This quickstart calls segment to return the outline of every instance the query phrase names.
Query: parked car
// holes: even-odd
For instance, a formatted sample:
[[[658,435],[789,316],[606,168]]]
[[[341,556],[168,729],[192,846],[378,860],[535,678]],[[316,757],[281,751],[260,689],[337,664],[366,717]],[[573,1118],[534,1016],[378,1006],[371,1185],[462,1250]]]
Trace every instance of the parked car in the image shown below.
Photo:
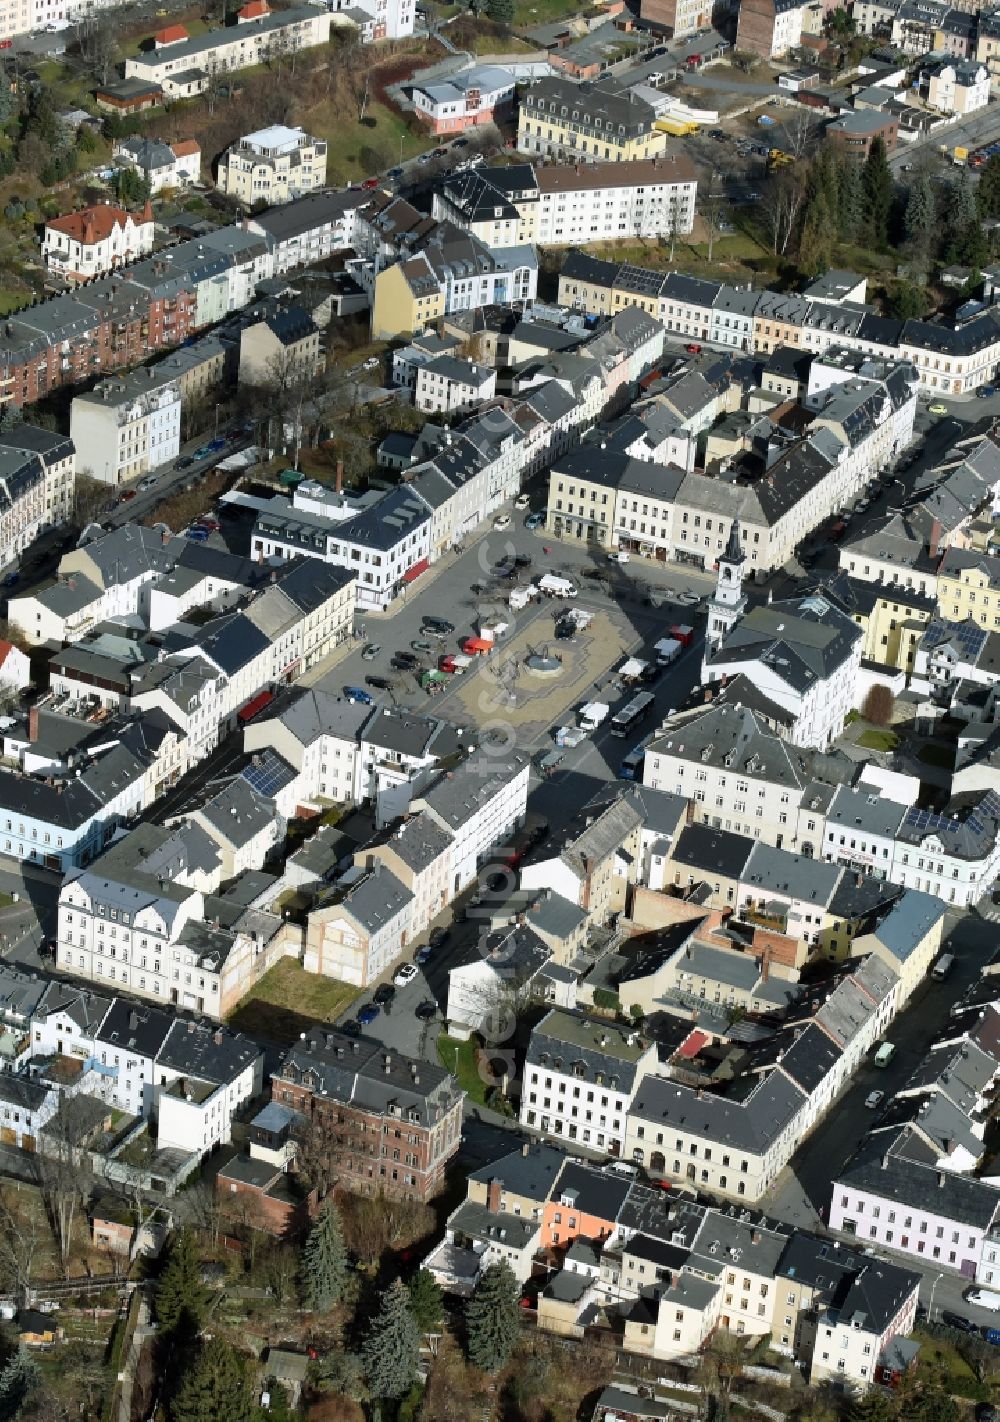
[[[362,688],[354,686],[345,686],[344,691],[345,696],[350,702],[368,705],[374,705],[374,698],[370,693]]]
[[[362,660],[367,661],[375,661],[381,652],[381,645],[376,643],[369,643],[364,646],[361,653]]]
[[[532,565],[532,559],[530,555],[520,553],[515,555],[514,560],[514,566],[518,569],[526,569]]]
[[[387,176],[391,178],[398,178],[402,176],[404,171],[402,167],[396,166],[388,170]]]
[[[188,528],[185,533],[185,536],[188,540],[196,542],[206,542],[210,535],[208,529],[201,526],[195,525]]]
[[[426,944],[419,949],[415,956],[415,963],[420,966],[424,966],[433,957],[434,949],[430,944]]]
[[[406,963],[401,965],[394,975],[393,982],[397,987],[404,987],[417,976],[417,968],[412,964]]]
[[[455,632],[455,625],[447,620],[435,616],[425,615],[422,620],[422,630],[428,631],[432,630],[447,635]]]
[[[514,508],[519,511],[524,510],[530,507],[530,498],[526,493],[522,493],[515,499]]]
[[[431,999],[427,999],[420,1002],[415,1010],[415,1015],[422,1020],[432,1020],[437,1014],[437,1005],[435,1001]]]
[[[410,643],[411,649],[416,653],[427,655],[434,655],[434,649],[431,643],[423,640],[415,640]]]
[[[146,490],[155,486],[157,479],[155,475],[147,475],[138,482],[137,488],[140,490]]]
[[[628,551],[624,550],[616,550],[609,553],[609,561],[622,565],[627,564],[630,560],[630,555]]]
[[[469,146],[469,139],[462,137],[460,137],[453,140],[451,146],[454,148],[463,148]]]
[[[867,1109],[873,1110],[878,1108],[881,1104],[885,1097],[885,1093],[880,1090],[873,1090],[865,1098],[864,1104]]]
[[[361,1026],[365,1026],[369,1025],[375,1021],[379,1015],[381,1010],[377,1003],[372,1002],[364,1005],[356,1014],[356,1020]]]
[[[978,1327],[967,1318],[962,1315],[946,1310],[942,1310],[941,1317],[943,1323],[947,1326],[966,1333],[978,1333]]]
[[[362,186],[361,184],[363,190],[370,191],[377,189],[379,185],[379,178],[370,178],[363,181]]]
[[[2,582],[2,586],[9,588],[16,586],[20,580],[20,574],[16,571],[12,571],[4,576]]]
[[[364,361],[362,366],[363,370],[370,371],[378,368],[381,363],[379,358],[375,356],[370,356]]]
[[[545,514],[540,511],[535,511],[527,515],[524,521],[524,527],[530,531],[532,531],[542,526],[545,520]]]
[[[702,347],[699,343],[691,342],[686,345],[685,349],[688,353],[696,355],[702,353]]]
[[[130,501],[136,497],[137,490],[133,489],[126,489],[119,495],[118,502],[120,504]]]
[[[377,988],[373,994],[373,1002],[380,1005],[385,1005],[393,1000],[395,996],[396,990],[393,984],[389,983],[383,983]]]
[[[365,679],[366,685],[371,686],[379,690],[389,690],[392,684],[391,680],[385,677],[377,675],[368,675]]]
[[[392,660],[392,664],[400,666],[405,669],[410,669],[418,665],[418,658],[412,653],[408,651],[397,651]]]
[[[429,946],[433,949],[440,947],[446,942],[449,936],[449,931],[446,927],[440,926],[433,929],[429,938]]]
[[[934,401],[928,408],[930,414],[937,416],[946,415],[948,412],[947,406],[939,401]]]
[[[199,516],[195,521],[195,526],[203,527],[212,532],[218,532],[221,528],[220,522],[215,518],[211,516]]]
[[[493,519],[493,529],[499,531],[504,530],[510,526],[511,520],[510,515],[506,514],[500,514]]]

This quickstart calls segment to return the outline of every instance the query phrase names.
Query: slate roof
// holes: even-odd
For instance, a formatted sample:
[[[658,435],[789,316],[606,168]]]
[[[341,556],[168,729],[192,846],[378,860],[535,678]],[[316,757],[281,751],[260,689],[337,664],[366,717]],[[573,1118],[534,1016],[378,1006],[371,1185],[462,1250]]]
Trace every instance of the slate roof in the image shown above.
[[[533,1030],[527,1052],[527,1062],[531,1065],[578,1077],[581,1083],[595,1084],[599,1075],[603,1084],[613,1090],[628,1093],[636,1082],[636,1064],[648,1049],[647,1043],[634,1031],[604,1020],[558,1008],[551,1010]]]
[[[738,1100],[695,1090],[671,1080],[646,1075],[637,1089],[630,1116],[657,1126],[664,1125],[726,1145],[764,1154],[779,1133],[787,1127],[804,1104],[804,1093],[777,1069],[763,1077],[744,1100]]]
[[[434,1125],[453,1104],[459,1094],[456,1081],[442,1068],[426,1061],[419,1062],[364,1036],[351,1037],[330,1028],[317,1028],[289,1049],[273,1077],[298,1082],[337,1101],[353,1103],[362,1110],[385,1116],[395,1106],[401,1111],[403,1124],[411,1118],[423,1126]]]
[[[752,711],[727,704],[713,705],[670,727],[650,743],[647,752],[677,756],[691,762],[700,762],[795,789],[801,789],[807,778],[801,765],[786,742],[771,733]]]
[[[943,1216],[961,1225],[986,1230],[995,1221],[1000,1210],[1000,1190],[973,1177],[921,1167],[910,1160],[898,1157],[891,1147],[887,1150],[875,1138],[868,1138],[857,1154],[839,1174],[833,1188],[846,1187],[877,1195],[896,1203]]]
[[[567,1152],[560,1147],[543,1142],[526,1142],[521,1148],[510,1152],[470,1173],[468,1179],[489,1184],[496,1180],[511,1194],[542,1202],[547,1199],[567,1157]]]

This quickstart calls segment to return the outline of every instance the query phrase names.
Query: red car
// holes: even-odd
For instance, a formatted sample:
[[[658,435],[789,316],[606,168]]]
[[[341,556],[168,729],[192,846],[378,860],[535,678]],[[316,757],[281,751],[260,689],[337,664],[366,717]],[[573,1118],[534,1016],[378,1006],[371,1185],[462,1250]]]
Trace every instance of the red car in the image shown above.
[[[129,489],[122,492],[119,497],[118,502],[121,503],[128,502],[136,497],[136,490],[132,489]]]
[[[203,516],[194,521],[196,525],[207,529],[213,532],[217,532],[221,530],[221,525],[218,520],[213,517]]]
[[[700,354],[702,351],[702,347],[699,343],[688,343],[685,348],[688,353],[693,354]]]
[[[375,178],[369,178],[362,183],[363,190],[368,190],[368,191],[376,189],[379,185],[379,179]]]

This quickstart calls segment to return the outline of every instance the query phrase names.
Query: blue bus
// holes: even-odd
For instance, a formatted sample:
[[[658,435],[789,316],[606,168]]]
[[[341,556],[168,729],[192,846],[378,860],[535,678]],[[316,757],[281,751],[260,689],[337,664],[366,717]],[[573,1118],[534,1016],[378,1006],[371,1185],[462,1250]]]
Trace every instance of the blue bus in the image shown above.
[[[640,780],[646,749],[653,737],[653,732],[646,737],[623,758],[619,771],[619,778],[627,780]]]

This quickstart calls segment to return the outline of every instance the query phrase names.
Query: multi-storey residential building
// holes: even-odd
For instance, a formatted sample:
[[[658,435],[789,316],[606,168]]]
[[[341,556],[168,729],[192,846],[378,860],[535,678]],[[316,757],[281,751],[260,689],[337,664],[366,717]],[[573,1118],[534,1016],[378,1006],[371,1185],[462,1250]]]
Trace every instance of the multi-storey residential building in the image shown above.
[[[292,306],[266,313],[261,319],[243,327],[240,333],[239,350],[239,380],[241,384],[256,384],[286,389],[315,377],[321,367],[320,333],[312,317],[300,307]]]
[[[91,207],[59,217],[46,220],[43,230],[42,257],[49,271],[74,284],[88,281],[147,255],[153,249],[154,229],[152,209],[148,202],[142,213],[134,214],[108,204]]]
[[[769,732],[761,716],[745,706],[725,703],[706,707],[672,723],[648,744],[642,778],[651,788],[671,791],[689,800],[694,820],[780,846],[795,844],[800,814],[804,808],[809,780],[798,758],[784,740]],[[805,833],[815,835],[814,846],[818,850],[818,811],[815,829],[807,828]]]
[[[183,139],[170,144],[146,137],[134,137],[116,141],[113,148],[113,157],[117,165],[130,169],[148,182],[150,196],[156,196],[165,189],[184,188],[201,180],[201,149],[195,139]]]
[[[223,853],[200,824],[191,823],[167,832],[148,825],[129,833],[89,868],[68,877],[60,894],[56,957],[60,971],[114,992],[120,984],[129,994],[196,1011],[218,1021],[230,1012],[249,987],[284,951],[278,918],[251,902],[250,907],[215,896],[222,877]]]
[[[740,4],[736,41],[736,47],[767,59],[780,57],[799,45],[802,35],[804,0],[750,0]]]
[[[446,1166],[459,1149],[463,1097],[453,1077],[439,1067],[401,1055],[368,1038],[351,1037],[327,1028],[308,1034],[289,1051],[272,1078],[272,1099],[303,1114],[305,1131],[315,1133],[314,1149],[325,1151],[334,1172],[354,1192],[425,1201],[434,1197],[443,1188]]]
[[[938,607],[942,616],[956,623],[972,621],[985,631],[1000,631],[1000,558],[974,548],[948,547],[936,569],[936,590]]]
[[[404,248],[398,259],[385,266],[378,258],[351,265],[351,272],[372,298],[372,336],[383,340],[421,330],[445,315],[491,305],[510,305],[532,301],[537,293],[537,255],[530,245],[491,249],[445,222],[431,225],[419,249],[408,256]]]
[[[417,114],[426,121],[434,134],[460,133],[483,124],[503,121],[513,114],[517,82],[515,75],[509,68],[484,63],[452,75],[446,80],[425,85],[418,84],[413,87],[412,100]]]
[[[491,247],[530,241],[548,245],[568,245],[692,231],[698,178],[692,165],[682,155],[621,163],[605,161],[573,164],[518,165],[501,169],[483,168],[452,176],[434,196],[434,216],[449,219]]]
[[[277,53],[291,53],[326,44],[329,40],[331,17],[328,11],[309,6],[300,6],[272,13],[264,0],[249,0],[237,14],[237,23],[189,39],[181,29],[180,36],[125,60],[124,76],[160,85],[167,98],[193,97],[205,91],[211,75],[258,65]]]
[[[451,413],[470,410],[496,394],[496,370],[448,355],[441,355],[422,364],[417,370],[414,388],[414,403],[417,409],[429,413]]]
[[[383,609],[427,568],[431,551],[431,510],[419,493],[406,485],[391,490],[376,502],[367,504],[351,517],[336,519],[304,511],[281,497],[249,503],[260,509],[252,539],[253,556],[319,559],[356,572],[358,607]]]
[[[657,1070],[657,1048],[633,1030],[601,1019],[554,1009],[533,1029],[525,1063],[520,1118],[522,1124],[556,1138],[576,1142],[611,1155],[623,1154],[628,1113],[644,1077]]]
[[[72,515],[75,481],[75,449],[71,440],[30,425],[24,424],[0,434],[0,563],[8,564],[44,530],[67,522]]]
[[[787,736],[793,745],[826,748],[841,734],[847,714],[856,706],[862,636],[855,624],[835,603],[817,593],[802,599],[787,600],[752,609],[710,647],[707,642],[703,673],[710,683],[742,673],[772,702],[784,708],[794,719]]]
[[[307,134],[304,130],[278,124],[246,135],[224,152],[218,161],[217,184],[220,190],[249,207],[257,203],[277,205],[305,195],[325,186],[327,158],[326,143]]]
[[[178,456],[181,438],[181,395],[176,381],[156,367],[149,367],[98,384],[90,393],[76,396],[71,405],[70,432],[76,448],[81,472],[113,487],[130,482]]]
[[[918,77],[919,91],[930,107],[946,114],[966,116],[987,106],[990,98],[990,76],[986,65],[979,61],[957,62],[949,56],[928,56],[921,65]]]
[[[668,136],[655,128],[657,113],[653,106],[633,92],[625,94],[609,86],[586,82],[579,84],[560,78],[539,80],[525,92],[519,108],[517,147],[521,153],[564,161],[581,159],[585,162],[630,162],[654,157],[664,151]]]
[[[818,355],[833,346],[850,348],[870,357],[899,359],[915,366],[923,390],[963,394],[988,381],[1000,355],[1000,310],[991,308],[969,321],[952,327],[917,320],[895,323],[872,317],[866,307],[849,302],[833,302],[802,295],[767,292],[735,294],[735,289],[713,281],[698,281],[677,273],[664,274],[574,253],[567,258],[559,278],[559,302],[571,308],[604,315],[634,303],[659,319],[668,331],[695,341],[717,338],[712,333],[721,329],[723,342],[768,355],[781,346]]]

